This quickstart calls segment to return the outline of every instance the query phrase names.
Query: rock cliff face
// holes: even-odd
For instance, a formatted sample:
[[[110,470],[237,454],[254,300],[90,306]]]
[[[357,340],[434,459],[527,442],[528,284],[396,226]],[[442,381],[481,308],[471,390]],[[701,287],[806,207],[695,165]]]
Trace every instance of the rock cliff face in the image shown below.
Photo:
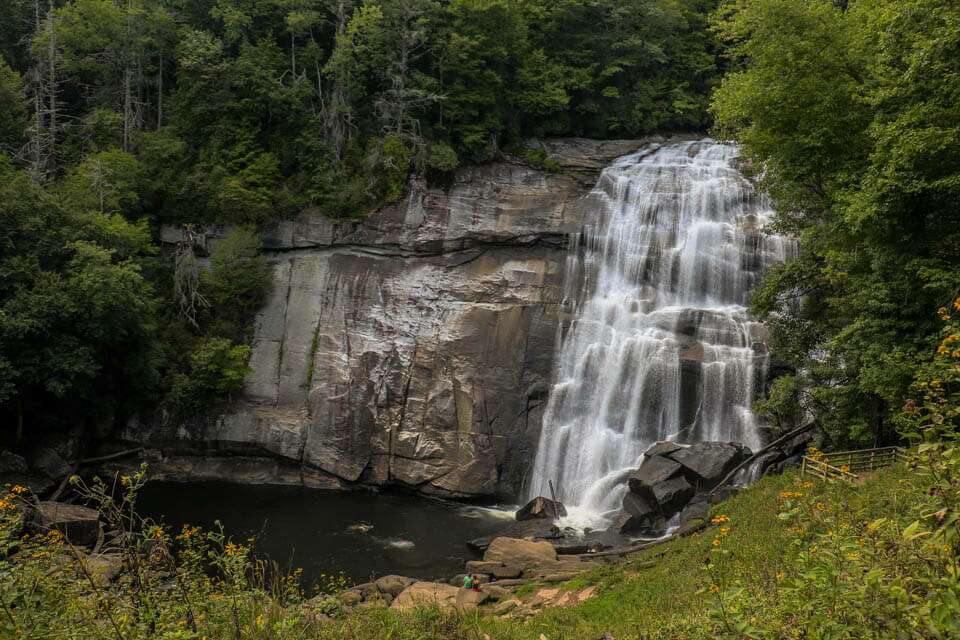
[[[461,170],[447,189],[414,184],[408,198],[359,222],[334,223],[311,210],[275,228],[265,240],[276,278],[271,298],[256,320],[251,368],[243,396],[223,416],[183,424],[161,419],[128,424],[122,437],[154,447],[154,470],[171,478],[211,478],[333,486],[353,483],[406,486],[423,492],[461,498],[516,494],[532,460],[549,383],[558,327],[563,311],[560,298],[567,239],[596,210],[587,196],[598,170],[614,158],[655,140],[605,142],[565,140],[544,143],[548,153],[564,170],[554,174],[506,162]]]

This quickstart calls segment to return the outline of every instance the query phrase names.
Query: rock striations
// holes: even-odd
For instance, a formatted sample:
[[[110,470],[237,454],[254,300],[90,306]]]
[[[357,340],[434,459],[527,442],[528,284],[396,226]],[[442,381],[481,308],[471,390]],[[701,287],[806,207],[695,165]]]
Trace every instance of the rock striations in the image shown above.
[[[536,445],[562,309],[560,300],[567,240],[597,208],[588,194],[599,170],[615,158],[654,141],[555,141],[542,144],[563,170],[552,173],[505,161],[459,171],[446,189],[414,183],[407,198],[357,222],[331,222],[318,211],[308,211],[274,229],[264,241],[274,267],[275,285],[269,302],[256,319],[250,375],[243,395],[224,415],[178,422],[158,416],[127,423],[120,436],[153,449],[152,473],[174,479],[215,479],[335,487],[353,483],[406,486],[424,493],[463,498],[517,494]],[[213,229],[201,239],[206,244],[216,243],[220,234]],[[165,240],[177,241],[177,230],[167,229]]]

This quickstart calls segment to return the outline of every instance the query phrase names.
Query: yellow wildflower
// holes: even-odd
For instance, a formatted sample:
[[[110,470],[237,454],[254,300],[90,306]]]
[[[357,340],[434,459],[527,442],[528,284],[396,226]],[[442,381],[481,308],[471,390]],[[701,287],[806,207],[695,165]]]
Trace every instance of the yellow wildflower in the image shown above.
[[[729,527],[721,527],[719,530],[721,536],[725,536],[729,533],[730,529]]]
[[[725,515],[721,514],[712,518],[711,521],[714,525],[718,525],[727,522],[731,519]]]
[[[718,593],[720,590],[719,586],[716,584],[711,584],[708,590],[712,593]]]
[[[785,576],[784,571],[779,571],[781,572],[777,572],[775,577],[778,582],[783,580]]]
[[[825,504],[822,502],[817,502],[815,505],[816,510],[820,511],[824,511],[826,508]]]
[[[721,544],[721,540],[719,538],[715,538],[712,542],[713,546],[718,546]]]
[[[11,490],[12,493],[18,495],[28,492],[29,490],[25,487],[21,485],[17,484],[12,487]]]

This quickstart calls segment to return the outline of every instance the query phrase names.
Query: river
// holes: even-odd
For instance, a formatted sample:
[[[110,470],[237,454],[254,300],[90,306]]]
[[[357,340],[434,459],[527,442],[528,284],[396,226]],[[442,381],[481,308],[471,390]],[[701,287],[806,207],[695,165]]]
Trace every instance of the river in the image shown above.
[[[343,573],[353,583],[366,582],[372,577],[391,573],[426,579],[448,579],[462,571],[464,561],[477,558],[465,545],[465,541],[502,529],[513,515],[509,512],[396,493],[364,491],[329,491],[286,486],[245,485],[222,482],[153,482],[146,486],[139,497],[138,508],[141,514],[172,526],[176,532],[185,524],[211,528],[219,519],[227,535],[240,542],[255,535],[257,552],[285,566],[303,568],[303,584],[313,584],[323,575]]]

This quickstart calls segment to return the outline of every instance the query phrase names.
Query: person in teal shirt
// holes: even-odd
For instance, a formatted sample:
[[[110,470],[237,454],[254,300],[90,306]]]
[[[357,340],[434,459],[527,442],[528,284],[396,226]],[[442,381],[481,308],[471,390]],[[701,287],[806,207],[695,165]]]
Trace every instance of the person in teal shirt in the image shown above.
[[[474,580],[471,574],[464,575],[463,586],[464,589],[472,589],[474,584]]]

